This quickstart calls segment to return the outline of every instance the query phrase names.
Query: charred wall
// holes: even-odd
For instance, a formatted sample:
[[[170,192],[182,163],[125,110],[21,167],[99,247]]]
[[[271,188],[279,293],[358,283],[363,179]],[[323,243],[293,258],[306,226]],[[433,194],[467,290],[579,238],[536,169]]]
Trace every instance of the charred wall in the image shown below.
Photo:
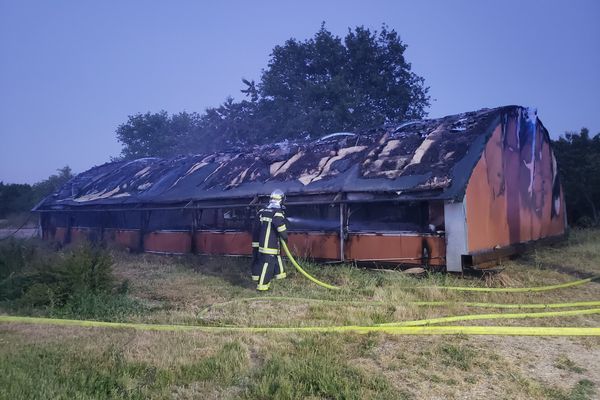
[[[287,210],[290,248],[299,257],[312,259],[381,262],[404,264],[419,264],[444,265],[445,249],[443,235],[435,232],[434,226],[443,230],[443,218],[440,214],[440,203],[421,201],[408,202],[366,202],[290,205]],[[65,243],[87,240],[107,242],[136,251],[167,253],[190,253],[228,255],[251,255],[251,226],[258,207],[221,207],[223,208],[111,211],[103,210],[47,212],[42,215],[44,238]]]
[[[470,177],[466,192],[467,241],[470,254],[563,234],[566,228],[564,198],[558,175],[556,163],[550,144],[548,133],[538,120],[533,111],[519,108],[506,113],[500,124],[496,127]]]

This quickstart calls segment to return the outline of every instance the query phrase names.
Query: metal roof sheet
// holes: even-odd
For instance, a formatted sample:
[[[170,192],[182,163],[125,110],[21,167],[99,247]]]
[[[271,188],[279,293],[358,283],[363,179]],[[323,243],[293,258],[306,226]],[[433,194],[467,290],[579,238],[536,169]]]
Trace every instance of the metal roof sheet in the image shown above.
[[[314,141],[298,140],[215,153],[176,157],[167,159],[151,158],[107,163],[93,168],[76,176],[57,192],[44,200],[36,209],[101,205],[159,204],[221,199],[246,198],[268,194],[273,188],[280,188],[291,196],[330,193],[373,192],[394,193],[405,198],[413,196],[443,199],[461,199],[471,173],[492,131],[499,122],[502,114],[520,107],[508,106],[471,112],[438,118],[391,125],[354,134],[332,135]]]

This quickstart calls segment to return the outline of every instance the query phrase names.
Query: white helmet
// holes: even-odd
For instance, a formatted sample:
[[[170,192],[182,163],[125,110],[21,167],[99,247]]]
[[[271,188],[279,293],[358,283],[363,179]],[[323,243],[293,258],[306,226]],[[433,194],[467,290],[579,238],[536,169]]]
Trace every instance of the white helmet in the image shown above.
[[[282,190],[278,189],[276,189],[271,193],[270,198],[270,205],[279,206],[285,201],[285,194]]]

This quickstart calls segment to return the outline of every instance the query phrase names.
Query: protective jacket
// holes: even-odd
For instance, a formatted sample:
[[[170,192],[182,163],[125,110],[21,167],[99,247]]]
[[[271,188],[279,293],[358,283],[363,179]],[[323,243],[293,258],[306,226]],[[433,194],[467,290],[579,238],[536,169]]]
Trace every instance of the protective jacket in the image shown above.
[[[260,226],[260,222],[257,215],[252,224],[252,255],[251,276],[253,281],[258,281],[261,267],[260,263],[259,244]]]
[[[258,239],[259,239],[259,253],[273,255],[279,255],[279,237],[286,241],[288,237],[284,211],[280,208],[264,208],[259,211],[258,216],[260,227]]]

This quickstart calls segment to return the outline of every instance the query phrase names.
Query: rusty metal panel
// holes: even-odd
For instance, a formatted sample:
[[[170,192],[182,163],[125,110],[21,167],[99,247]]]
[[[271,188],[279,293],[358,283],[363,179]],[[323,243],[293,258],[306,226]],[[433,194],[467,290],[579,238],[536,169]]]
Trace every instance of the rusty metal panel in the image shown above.
[[[104,232],[104,240],[109,243],[113,243],[117,245],[125,248],[134,249],[139,249],[140,241],[140,230],[131,230],[119,229],[107,228]]]
[[[474,169],[468,184],[466,200],[467,229],[468,235],[467,248],[470,252],[497,246],[507,246],[510,242],[510,236],[506,190],[511,190],[505,186],[504,172],[502,162],[502,128],[499,124],[487,144],[482,157]]]
[[[51,241],[56,240],[56,233],[58,228],[54,225],[53,225],[49,223],[43,226],[42,227],[42,239]]]
[[[466,192],[468,239],[468,252],[473,253],[563,234],[565,229],[564,216],[564,201],[555,160],[551,150],[548,135],[531,110],[515,109],[496,127],[471,175]]]
[[[196,252],[203,254],[237,255],[248,255],[252,254],[251,244],[252,240],[251,235],[247,232],[220,232],[198,231],[194,237]]]
[[[445,265],[445,242],[443,237],[419,235],[381,235],[377,234],[373,235],[354,234],[349,236],[346,246],[346,258],[358,261],[368,261],[395,262],[405,264],[423,264],[422,254],[424,245],[428,247],[431,254],[430,265]]]
[[[290,233],[288,242],[290,249],[295,256],[302,258],[322,259],[335,260],[339,260],[340,256],[340,250],[339,235],[335,233],[306,232],[308,233]]]
[[[56,227],[54,233],[53,237],[50,238],[60,243],[64,243],[66,239],[67,235],[67,228],[63,227]]]
[[[172,253],[182,254],[191,252],[191,232],[160,231],[155,231],[144,235],[144,250],[149,252]]]
[[[71,227],[71,243],[78,244],[83,243],[88,241],[92,242],[96,242],[100,240],[101,236],[101,232],[100,228],[80,227]]]
[[[71,227],[71,243],[78,244],[86,242],[88,239],[88,233],[87,229],[83,228]]]

